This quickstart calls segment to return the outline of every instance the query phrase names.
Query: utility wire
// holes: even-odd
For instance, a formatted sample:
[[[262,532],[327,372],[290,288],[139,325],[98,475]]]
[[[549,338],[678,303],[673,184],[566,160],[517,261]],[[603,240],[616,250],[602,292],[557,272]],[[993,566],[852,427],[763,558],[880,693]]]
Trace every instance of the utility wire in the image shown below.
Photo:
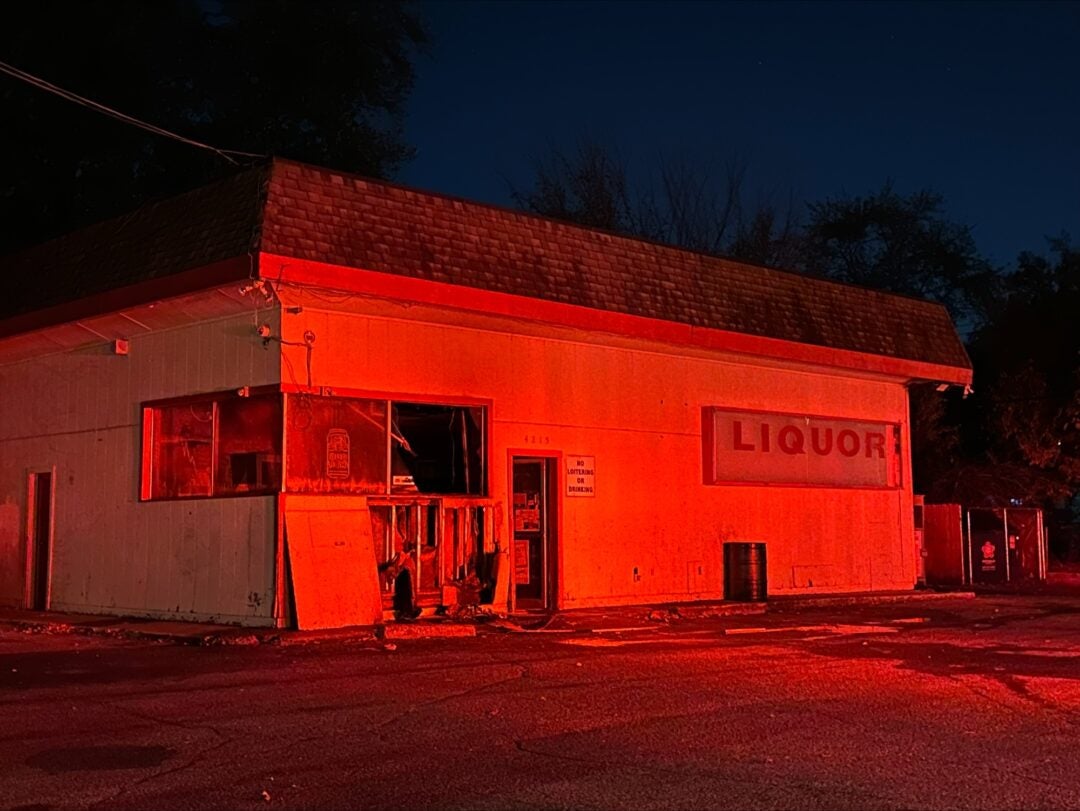
[[[25,82],[40,89],[110,117],[160,136],[169,138],[185,144],[213,152],[233,164],[238,164],[230,155],[258,158],[266,156],[260,154],[219,148],[193,140],[140,120],[52,84],[45,80],[21,70],[4,62],[0,62],[0,72]]]

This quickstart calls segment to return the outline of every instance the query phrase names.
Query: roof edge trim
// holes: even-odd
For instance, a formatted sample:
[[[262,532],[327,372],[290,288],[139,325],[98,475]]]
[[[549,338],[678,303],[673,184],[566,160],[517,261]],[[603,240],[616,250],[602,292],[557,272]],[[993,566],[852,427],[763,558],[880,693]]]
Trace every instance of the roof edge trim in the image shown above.
[[[269,253],[259,252],[258,277],[274,283],[306,284],[345,292],[499,315],[659,342],[880,374],[904,379],[969,385],[972,380],[972,369],[802,343],[676,322],[440,282]]]

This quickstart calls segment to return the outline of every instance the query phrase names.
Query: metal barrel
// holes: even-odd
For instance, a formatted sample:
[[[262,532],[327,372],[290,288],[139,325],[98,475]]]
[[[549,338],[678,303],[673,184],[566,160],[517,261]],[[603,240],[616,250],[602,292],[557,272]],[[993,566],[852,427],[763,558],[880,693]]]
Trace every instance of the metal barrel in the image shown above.
[[[760,602],[767,600],[766,549],[766,544],[762,542],[724,542],[724,599],[733,601]]]

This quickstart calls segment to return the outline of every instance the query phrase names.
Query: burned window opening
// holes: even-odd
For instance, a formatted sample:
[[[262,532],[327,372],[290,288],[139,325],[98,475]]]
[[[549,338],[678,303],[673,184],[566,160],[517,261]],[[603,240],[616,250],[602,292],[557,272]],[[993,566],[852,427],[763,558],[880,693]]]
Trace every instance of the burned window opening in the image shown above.
[[[497,549],[493,539],[494,520],[490,503],[463,503],[457,499],[406,498],[370,502],[370,515],[377,554],[384,610],[393,610],[398,618],[412,618],[425,608],[454,613],[465,612],[493,601],[496,576]]]
[[[478,407],[405,403],[393,403],[391,436],[392,458],[391,492],[402,493],[409,492],[472,495],[484,495],[486,486],[484,463],[483,430],[483,409]]]

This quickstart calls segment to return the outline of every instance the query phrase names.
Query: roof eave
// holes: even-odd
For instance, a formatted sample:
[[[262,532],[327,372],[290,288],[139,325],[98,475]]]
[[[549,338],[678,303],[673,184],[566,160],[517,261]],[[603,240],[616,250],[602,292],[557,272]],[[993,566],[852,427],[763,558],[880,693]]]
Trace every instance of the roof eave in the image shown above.
[[[57,305],[16,315],[0,321],[0,340],[6,338],[114,312],[169,298],[202,291],[248,278],[252,271],[249,256],[240,256],[200,267],[118,288]]]
[[[850,370],[895,378],[903,382],[925,381],[968,386],[972,380],[971,366],[957,367],[903,358],[873,354],[699,326],[530,297],[340,265],[263,252],[259,254],[258,272],[260,277],[274,283],[307,285],[362,295],[460,309],[685,346]]]

